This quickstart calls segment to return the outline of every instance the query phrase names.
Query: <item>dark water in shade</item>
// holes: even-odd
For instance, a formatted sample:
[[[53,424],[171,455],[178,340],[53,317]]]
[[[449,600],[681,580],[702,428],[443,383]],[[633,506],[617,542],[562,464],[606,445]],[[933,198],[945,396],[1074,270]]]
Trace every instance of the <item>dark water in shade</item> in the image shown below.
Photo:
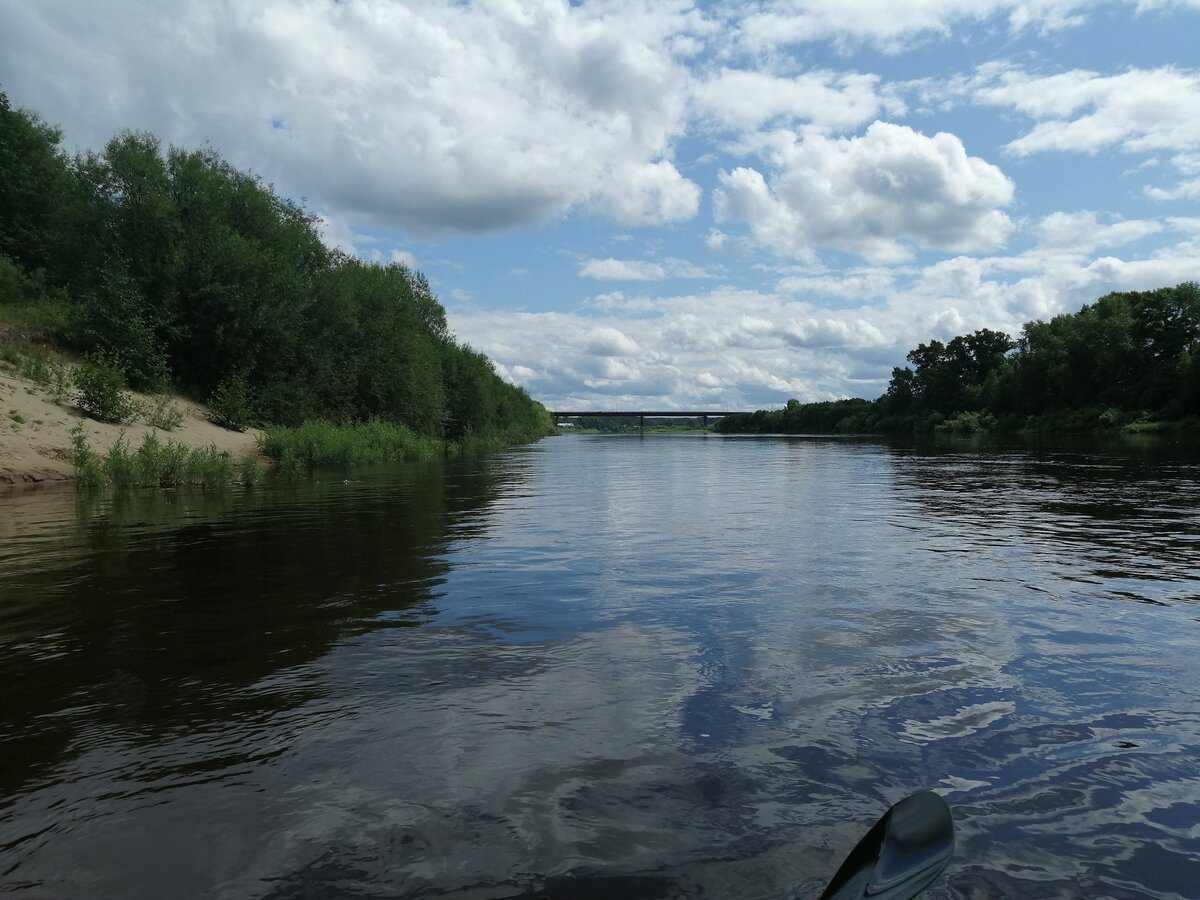
[[[927,448],[832,440],[566,436],[476,462],[370,471],[303,486],[267,485],[248,492],[79,496],[70,490],[0,495],[0,892],[31,897],[812,897],[886,805],[927,786],[946,796],[959,829],[957,856],[927,897],[1200,897],[1200,458],[1172,446]]]

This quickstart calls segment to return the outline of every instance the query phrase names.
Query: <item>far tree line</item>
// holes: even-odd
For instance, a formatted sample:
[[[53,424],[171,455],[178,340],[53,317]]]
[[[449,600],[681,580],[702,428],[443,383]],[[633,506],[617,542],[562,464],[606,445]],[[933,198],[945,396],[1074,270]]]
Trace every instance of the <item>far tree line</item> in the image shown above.
[[[946,342],[932,340],[907,353],[908,366],[894,368],[886,393],[876,400],[852,399],[815,403],[788,402],[783,409],[728,416],[715,426],[724,433],[833,433],[1019,430],[1025,428],[1053,430],[1094,430],[1144,423],[1186,422],[1200,416],[1200,284],[1187,282],[1150,291],[1111,293],[1075,312],[1025,324],[1017,338],[985,328]]]
[[[403,265],[368,263],[323,245],[316,217],[254,176],[233,167],[212,149],[165,148],[152,133],[120,132],[101,151],[70,155],[61,148],[61,133],[31,112],[14,108],[0,92],[0,309],[43,339],[118,369],[133,387],[160,391],[169,385],[199,400],[215,398],[237,408],[249,422],[292,425],[311,419],[358,421],[376,418],[403,424],[420,434],[455,440],[474,435],[527,439],[553,430],[548,413],[521,389],[500,379],[489,359],[450,335],[444,311],[423,276]]]

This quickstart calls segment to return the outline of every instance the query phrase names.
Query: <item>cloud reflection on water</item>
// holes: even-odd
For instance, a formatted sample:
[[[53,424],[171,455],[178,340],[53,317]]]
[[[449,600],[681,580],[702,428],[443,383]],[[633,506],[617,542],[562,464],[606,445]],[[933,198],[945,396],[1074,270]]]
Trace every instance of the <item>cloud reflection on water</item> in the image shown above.
[[[15,879],[68,878],[64,885],[128,886],[128,847],[136,849],[138,884],[172,894],[172,884],[239,895],[334,890],[410,894],[551,895],[569,874],[629,895],[772,896],[816,886],[886,805],[924,786],[946,792],[960,829],[959,854],[933,896],[1178,895],[1196,872],[1200,841],[1189,821],[1200,742],[1200,683],[1192,652],[1196,470],[1187,465],[1024,451],[943,454],[855,441],[587,438],[571,436],[478,464],[390,495],[352,486],[344,499],[280,506],[297,521],[285,555],[237,511],[221,513],[196,549],[162,550],[163,534],[126,523],[136,555],[162,551],[167,572],[198,572],[215,550],[243,544],[251,595],[237,604],[183,610],[215,640],[265,651],[251,666],[188,669],[215,646],[186,642],[176,613],[128,605],[135,664],[97,646],[81,626],[65,632],[113,689],[90,696],[91,712],[69,707],[88,687],[61,662],[46,670],[76,686],[39,692],[41,708],[76,724],[54,776],[14,790],[0,820],[3,837],[22,836]],[[181,665],[148,667],[154,634],[168,637]],[[1125,593],[1170,604],[1126,603]]]

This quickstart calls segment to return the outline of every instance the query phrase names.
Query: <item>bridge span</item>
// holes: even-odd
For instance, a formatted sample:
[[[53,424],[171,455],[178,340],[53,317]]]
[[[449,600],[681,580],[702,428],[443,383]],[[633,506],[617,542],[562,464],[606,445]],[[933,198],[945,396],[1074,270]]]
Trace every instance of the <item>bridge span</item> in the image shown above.
[[[645,418],[702,418],[702,425],[707,426],[709,418],[719,418],[738,413],[735,411],[704,410],[696,411],[670,410],[663,411],[645,410],[607,411],[581,411],[558,410],[550,412],[556,424],[562,419],[584,417],[618,418],[632,418],[637,417],[639,421],[639,430],[644,431]]]

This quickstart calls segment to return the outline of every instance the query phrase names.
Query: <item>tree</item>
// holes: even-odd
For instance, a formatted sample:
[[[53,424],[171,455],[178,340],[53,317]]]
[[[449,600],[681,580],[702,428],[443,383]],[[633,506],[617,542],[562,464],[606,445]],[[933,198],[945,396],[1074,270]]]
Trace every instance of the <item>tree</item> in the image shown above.
[[[40,270],[52,270],[63,248],[60,233],[61,213],[71,193],[71,175],[65,158],[58,149],[61,133],[30,112],[12,108],[6,94],[0,93],[0,237],[0,254],[9,257],[30,274]]]
[[[444,311],[423,275],[400,265],[375,266],[325,248],[314,217],[255,176],[233,168],[214,150],[163,149],[154,134],[122,131],[99,152],[66,159],[59,150],[59,133],[32,114],[14,109],[0,96],[0,282],[23,300],[62,287],[56,303],[73,297],[61,338],[80,350],[96,351],[137,386],[159,386],[168,379],[197,398],[214,398],[232,424],[253,418],[290,425],[318,417],[347,421],[376,418],[399,422],[424,435],[532,437],[550,431],[549,415],[524,392],[502,380],[486,357],[452,339]]]

